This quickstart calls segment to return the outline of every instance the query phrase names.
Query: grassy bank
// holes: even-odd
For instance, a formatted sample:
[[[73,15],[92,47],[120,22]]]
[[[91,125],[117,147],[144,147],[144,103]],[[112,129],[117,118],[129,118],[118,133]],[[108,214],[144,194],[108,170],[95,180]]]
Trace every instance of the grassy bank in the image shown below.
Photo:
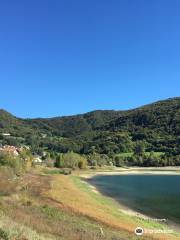
[[[133,216],[129,216],[122,212],[119,205],[111,199],[105,197],[91,190],[91,186],[84,182],[78,174],[70,175],[59,174],[58,170],[36,169],[27,173],[17,179],[7,171],[0,171],[2,181],[0,183],[0,239],[11,240],[17,239],[23,240],[27,239],[32,240],[42,239],[43,240],[49,239],[70,240],[114,240],[139,239],[134,233],[135,227],[140,226],[149,229],[165,229],[165,227],[156,223],[143,220]],[[171,235],[153,234],[144,235],[141,239],[179,239],[175,233]]]
[[[146,220],[140,217],[140,214],[138,217],[131,214],[126,214],[126,211],[124,211],[123,207],[119,205],[116,201],[110,198],[102,196],[102,195],[85,182],[82,182],[80,178],[75,177],[74,176],[72,181],[73,181],[76,186],[82,191],[87,193],[90,197],[91,198],[95,200],[97,205],[100,205],[94,208],[98,209],[98,211],[102,208],[104,213],[103,222],[105,218],[107,223],[107,224],[121,229],[125,229],[129,232],[133,233],[135,228],[138,226],[140,226],[145,229],[150,230],[156,230],[158,229],[165,230],[167,233],[169,228],[163,224],[158,223],[153,221],[154,220]],[[179,233],[173,230],[173,235],[169,236],[165,234],[163,237],[162,234],[147,234],[146,237],[148,236],[154,238],[161,239],[175,239],[180,237]],[[108,218],[109,213],[110,214],[110,218],[108,220]]]
[[[58,176],[57,174],[54,178],[52,195],[56,200],[61,201],[62,204],[73,211],[88,217],[97,221],[98,222],[110,227],[113,229],[118,229],[122,232],[131,234],[131,240],[134,236],[134,229],[138,226],[142,226],[142,227],[150,230],[155,229],[167,230],[167,227],[161,224],[159,224],[153,221],[146,220],[133,216],[129,216],[121,211],[120,205],[111,199],[98,194],[94,191],[92,191],[91,187],[78,176]],[[147,237],[161,239],[176,239],[176,232],[171,236],[159,234],[154,234],[146,235],[146,240]],[[59,188],[58,182],[61,182],[62,186],[67,186],[64,188]]]
[[[32,240],[43,239],[75,240],[86,239],[91,240],[102,239],[106,240],[135,239],[135,237],[131,238],[129,234],[124,231],[118,231],[92,218],[92,217],[77,211],[74,207],[74,200],[76,200],[76,196],[74,194],[74,189],[76,189],[71,176],[56,175],[54,171],[45,174],[39,170],[34,170],[17,179],[15,179],[13,175],[9,175],[8,171],[1,172],[1,176],[5,181],[0,184],[0,192],[2,193],[0,199],[0,239],[11,240],[23,240],[27,239]]]

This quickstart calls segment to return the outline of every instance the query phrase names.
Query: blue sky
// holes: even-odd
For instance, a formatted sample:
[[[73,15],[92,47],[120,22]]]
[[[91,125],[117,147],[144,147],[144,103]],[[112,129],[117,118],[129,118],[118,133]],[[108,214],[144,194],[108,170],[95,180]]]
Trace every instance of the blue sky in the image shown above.
[[[180,82],[180,0],[153,0],[149,1],[143,0],[28,0],[1,0],[0,5],[0,79],[1,87],[0,108],[4,108],[19,117],[46,117],[62,115],[68,115],[85,112],[97,109],[113,109],[118,110],[131,108],[169,97],[179,96]]]

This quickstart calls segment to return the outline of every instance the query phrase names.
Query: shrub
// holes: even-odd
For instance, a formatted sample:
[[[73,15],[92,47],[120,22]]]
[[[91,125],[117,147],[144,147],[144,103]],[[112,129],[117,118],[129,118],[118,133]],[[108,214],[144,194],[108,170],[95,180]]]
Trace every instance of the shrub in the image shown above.
[[[115,156],[114,161],[116,167],[121,167],[125,165],[125,161],[123,157],[119,156]]]
[[[25,163],[23,159],[22,159],[18,156],[14,156],[7,153],[1,153],[0,156],[0,165],[3,166],[7,166],[13,169],[15,174],[19,175],[20,174],[25,170]]]
[[[0,239],[7,240],[9,240],[8,234],[7,233],[4,229],[0,228]]]
[[[55,166],[58,167],[70,168],[74,169],[78,168],[82,169],[86,167],[87,163],[87,161],[85,157],[71,151],[72,152],[64,153],[66,154],[61,154],[58,156],[56,158]]]
[[[88,164],[91,166],[97,166],[101,167],[105,165],[111,165],[111,159],[105,154],[104,154],[93,153],[89,155],[88,158]]]

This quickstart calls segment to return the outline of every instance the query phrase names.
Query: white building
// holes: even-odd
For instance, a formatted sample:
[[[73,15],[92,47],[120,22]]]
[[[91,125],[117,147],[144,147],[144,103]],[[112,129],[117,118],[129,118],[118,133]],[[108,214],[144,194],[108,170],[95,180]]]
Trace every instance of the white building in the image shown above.
[[[42,163],[42,160],[40,156],[36,156],[35,158],[34,156],[33,163],[40,164]]]

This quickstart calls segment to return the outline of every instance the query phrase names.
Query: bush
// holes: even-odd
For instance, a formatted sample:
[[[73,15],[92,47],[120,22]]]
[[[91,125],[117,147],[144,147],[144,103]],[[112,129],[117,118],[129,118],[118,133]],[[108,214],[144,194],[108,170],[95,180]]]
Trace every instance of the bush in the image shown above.
[[[20,152],[20,155],[19,156],[22,161],[23,159],[24,165],[24,166],[26,169],[30,169],[32,166],[33,156],[29,149],[24,148],[24,150],[23,148]]]
[[[18,156],[14,156],[7,153],[1,153],[0,156],[0,165],[3,166],[7,166],[13,169],[15,174],[19,175],[20,174],[25,170],[25,161]]]
[[[45,160],[45,163],[47,167],[54,167],[55,164],[53,160],[52,159],[49,159]]]
[[[69,152],[67,153],[58,155],[56,158],[55,166],[57,167],[66,168],[70,168],[74,169],[79,168],[81,169],[86,168],[87,164],[87,161],[85,157],[73,152]]]
[[[92,155],[91,153],[88,157],[88,164],[91,166],[97,166],[101,167],[105,165],[111,165],[112,163],[111,164],[111,159],[105,154],[92,153]]]
[[[9,240],[8,234],[7,233],[4,229],[0,228],[0,239],[7,240]]]
[[[79,160],[78,165],[79,169],[82,169],[86,168],[87,162],[85,158],[81,157]]]
[[[125,159],[123,157],[119,156],[115,156],[114,161],[116,167],[123,167],[125,164]]]

